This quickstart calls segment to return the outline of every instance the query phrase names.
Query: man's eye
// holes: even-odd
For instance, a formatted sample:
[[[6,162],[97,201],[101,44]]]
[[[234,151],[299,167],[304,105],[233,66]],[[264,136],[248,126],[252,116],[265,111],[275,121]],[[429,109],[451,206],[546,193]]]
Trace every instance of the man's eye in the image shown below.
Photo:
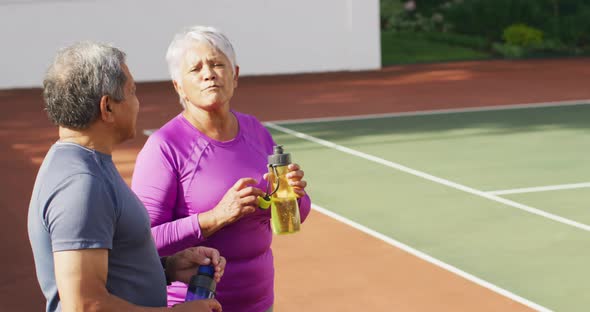
[[[214,63],[214,66],[217,67],[222,67],[225,65],[222,63]]]

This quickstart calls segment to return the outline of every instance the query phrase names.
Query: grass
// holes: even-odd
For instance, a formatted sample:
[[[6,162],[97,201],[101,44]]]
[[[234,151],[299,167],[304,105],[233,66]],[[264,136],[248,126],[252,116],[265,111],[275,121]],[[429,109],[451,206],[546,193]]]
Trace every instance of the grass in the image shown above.
[[[401,64],[435,62],[466,60],[487,59],[493,56],[489,53],[480,51],[470,48],[451,44],[435,40],[424,34],[409,32],[384,32],[381,33],[382,55],[382,66]]]

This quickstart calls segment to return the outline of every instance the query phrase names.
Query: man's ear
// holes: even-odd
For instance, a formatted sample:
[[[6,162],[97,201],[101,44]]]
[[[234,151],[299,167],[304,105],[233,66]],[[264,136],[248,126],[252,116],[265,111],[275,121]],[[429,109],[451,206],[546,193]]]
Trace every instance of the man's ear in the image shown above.
[[[101,119],[106,122],[111,122],[114,120],[114,116],[111,107],[113,103],[113,101],[111,101],[109,96],[105,95],[101,97],[99,107],[100,111]]]
[[[239,66],[235,66],[234,83],[234,87],[235,89],[238,85],[239,71],[239,68],[240,70]]]

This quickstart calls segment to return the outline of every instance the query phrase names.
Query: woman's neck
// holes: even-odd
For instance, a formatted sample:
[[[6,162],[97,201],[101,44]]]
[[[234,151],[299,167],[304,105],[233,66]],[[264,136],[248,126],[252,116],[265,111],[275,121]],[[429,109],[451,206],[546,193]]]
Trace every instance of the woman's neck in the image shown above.
[[[228,141],[235,138],[239,132],[237,119],[231,111],[207,111],[198,109],[196,108],[188,107],[183,112],[183,116],[194,126],[205,135],[212,139],[219,141]]]

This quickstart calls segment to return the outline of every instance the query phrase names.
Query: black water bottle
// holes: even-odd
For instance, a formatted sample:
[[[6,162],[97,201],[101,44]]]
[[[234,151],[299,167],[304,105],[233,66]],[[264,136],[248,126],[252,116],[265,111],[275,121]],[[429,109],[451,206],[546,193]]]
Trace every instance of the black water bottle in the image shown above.
[[[186,295],[185,301],[189,301],[214,298],[215,296],[216,283],[214,279],[214,273],[215,271],[213,265],[205,266],[203,265],[198,267],[197,274],[192,277],[189,283]]]

